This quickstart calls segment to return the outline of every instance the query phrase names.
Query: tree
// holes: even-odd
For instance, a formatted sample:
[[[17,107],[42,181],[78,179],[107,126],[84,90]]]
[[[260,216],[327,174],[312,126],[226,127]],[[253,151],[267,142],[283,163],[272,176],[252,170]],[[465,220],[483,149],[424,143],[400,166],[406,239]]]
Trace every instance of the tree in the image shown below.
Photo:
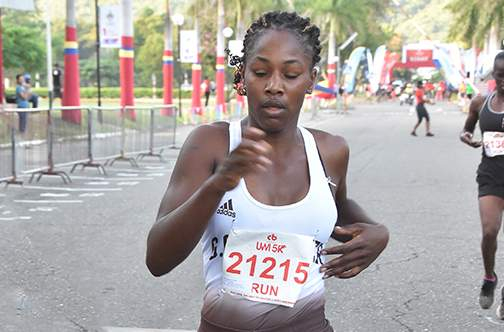
[[[484,43],[487,36],[493,37],[495,43],[499,43],[502,30],[501,26],[504,21],[504,0],[452,0],[446,8],[450,10],[455,16],[455,18],[450,26],[450,37],[455,40],[459,40],[464,42],[468,45],[480,47],[484,46]]]
[[[134,23],[134,32],[136,53],[135,70],[136,81],[139,86],[151,86],[151,75],[155,73],[157,82],[162,82],[162,63],[161,58],[164,48],[164,15],[158,14],[151,8],[148,7],[143,9],[139,17]]]
[[[19,16],[13,11],[6,11],[2,24],[3,32],[3,50],[4,54],[3,58],[4,68],[8,71],[24,71],[33,73],[37,71],[41,72],[46,69],[45,58],[45,40],[39,37],[45,33],[43,22],[39,21],[35,15],[30,13],[23,16],[23,24],[19,24]]]

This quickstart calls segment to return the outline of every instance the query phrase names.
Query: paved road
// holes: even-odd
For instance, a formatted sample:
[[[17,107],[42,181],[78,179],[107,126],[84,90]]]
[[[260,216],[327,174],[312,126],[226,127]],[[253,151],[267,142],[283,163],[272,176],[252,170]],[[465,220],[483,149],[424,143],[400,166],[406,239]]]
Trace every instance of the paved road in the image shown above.
[[[345,136],[352,150],[348,180],[349,192],[375,219],[386,224],[392,233],[388,248],[375,264],[353,280],[328,280],[327,285],[327,315],[337,331],[502,331],[504,325],[494,319],[494,309],[485,312],[477,306],[477,295],[482,271],[479,250],[479,227],[474,176],[480,153],[464,146],[456,139],[465,117],[454,106],[443,104],[430,107],[435,137],[426,138],[421,127],[417,138],[408,135],[416,117],[406,107],[385,103],[359,106],[346,115],[322,111],[315,120],[305,115],[303,123]],[[0,331],[123,331],[116,327],[193,330],[197,327],[203,287],[199,247],[181,266],[167,276],[157,279],[149,275],[144,263],[146,235],[155,217],[157,208],[178,151],[167,151],[168,162],[144,161],[140,169],[134,169],[125,163],[109,168],[109,176],[102,178],[91,169],[77,175],[73,184],[64,187],[58,179],[44,178],[40,184],[22,188],[13,186],[0,191]],[[498,263],[497,272],[504,272]]]

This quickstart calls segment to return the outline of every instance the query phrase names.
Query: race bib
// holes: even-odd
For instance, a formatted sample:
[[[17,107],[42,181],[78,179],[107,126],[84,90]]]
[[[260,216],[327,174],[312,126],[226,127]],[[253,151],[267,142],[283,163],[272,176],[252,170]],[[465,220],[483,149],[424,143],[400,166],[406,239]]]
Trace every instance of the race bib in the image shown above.
[[[306,283],[315,252],[313,237],[297,234],[262,232],[242,230],[233,230],[228,237],[223,259],[223,289],[232,294],[242,296],[252,301],[274,304],[293,307],[297,300],[304,284]]]
[[[483,143],[485,154],[489,157],[493,157],[501,155],[504,155],[504,132],[483,132]]]

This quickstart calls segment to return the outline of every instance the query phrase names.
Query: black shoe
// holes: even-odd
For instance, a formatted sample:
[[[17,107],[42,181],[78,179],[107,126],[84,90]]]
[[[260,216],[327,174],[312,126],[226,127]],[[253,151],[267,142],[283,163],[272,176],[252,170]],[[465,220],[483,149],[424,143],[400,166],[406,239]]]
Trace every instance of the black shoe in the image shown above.
[[[428,137],[432,137],[435,135],[433,134],[430,132],[429,132],[425,135]]]
[[[417,136],[416,132],[412,131],[414,132],[411,132],[412,137],[413,136]]]
[[[479,297],[479,302],[482,309],[488,309],[492,306],[494,299],[494,292],[498,283],[497,276],[494,271],[495,281],[491,281],[484,279],[481,289]]]

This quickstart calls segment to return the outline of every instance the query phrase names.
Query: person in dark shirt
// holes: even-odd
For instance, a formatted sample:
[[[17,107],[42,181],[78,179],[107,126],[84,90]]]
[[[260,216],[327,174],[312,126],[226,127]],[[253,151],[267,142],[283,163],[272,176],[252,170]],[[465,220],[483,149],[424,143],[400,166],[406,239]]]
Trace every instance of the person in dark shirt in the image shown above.
[[[62,98],[61,87],[61,80],[62,72],[59,66],[59,64],[55,64],[52,74],[53,84],[53,93],[54,93],[53,97],[56,98]]]
[[[496,57],[492,74],[495,79],[496,85],[495,91],[486,96],[477,96],[472,99],[467,118],[459,140],[474,148],[483,147],[482,159],[477,171],[477,176],[480,218],[482,227],[482,235],[481,248],[484,266],[484,275],[479,300],[481,308],[489,310],[494,300],[494,292],[497,285],[497,275],[494,270],[495,264],[495,256],[497,248],[497,237],[501,228],[504,210],[504,52],[500,52]],[[482,135],[483,141],[473,141],[473,132],[478,121]],[[502,298],[496,312],[499,319],[504,320],[504,298]],[[504,287],[500,295],[504,292]]]

